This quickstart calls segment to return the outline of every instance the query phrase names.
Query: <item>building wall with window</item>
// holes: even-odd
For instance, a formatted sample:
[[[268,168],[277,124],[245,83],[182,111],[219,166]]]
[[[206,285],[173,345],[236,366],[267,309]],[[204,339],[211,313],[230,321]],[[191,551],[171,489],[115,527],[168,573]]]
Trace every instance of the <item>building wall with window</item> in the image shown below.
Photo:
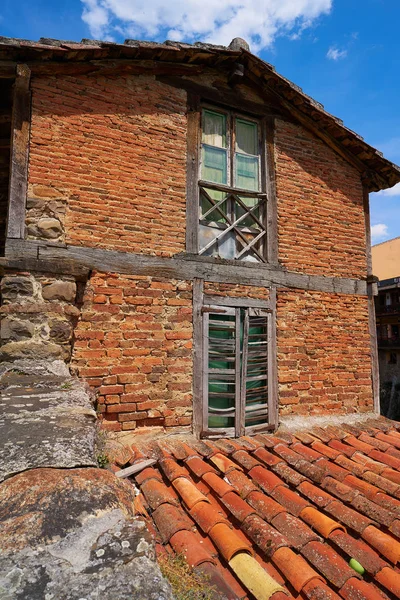
[[[192,56],[194,63],[185,64],[186,74],[177,76],[180,65],[161,61],[104,65],[104,73],[85,73],[86,65],[71,64],[64,72],[62,64],[47,64],[31,75],[27,191],[22,239],[7,238],[6,255],[12,258],[4,295],[8,322],[2,348],[3,356],[35,355],[61,357],[95,389],[105,428],[115,431],[188,428],[203,436],[237,435],[275,428],[282,416],[369,411],[374,408],[373,351],[370,341],[371,299],[367,292],[368,240],[367,192],[375,183],[365,183],[365,169],[342,147],[316,128],[273,88],[267,90],[251,72],[242,84],[243,71],[228,55],[213,67]],[[36,325],[22,338],[21,322],[33,321]],[[28,262],[18,262],[18,249],[23,246]],[[36,315],[47,313],[45,324]]]

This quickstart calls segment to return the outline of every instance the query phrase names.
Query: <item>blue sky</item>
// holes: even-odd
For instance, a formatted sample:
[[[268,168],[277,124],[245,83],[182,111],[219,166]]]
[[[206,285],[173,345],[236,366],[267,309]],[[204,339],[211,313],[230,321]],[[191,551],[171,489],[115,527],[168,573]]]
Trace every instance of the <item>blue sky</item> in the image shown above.
[[[346,125],[364,137],[368,143],[383,151],[387,158],[400,165],[400,112],[399,108],[400,82],[400,38],[399,34],[400,0],[184,0],[98,0],[2,0],[0,7],[0,35],[37,40],[42,36],[76,41],[82,38],[108,39],[121,42],[127,37],[160,41],[168,38],[192,41],[201,40],[228,45],[233,37],[242,36],[250,42],[253,51],[275,66],[279,72],[303,88],[305,92],[324,104],[327,110],[342,119]],[[389,191],[371,195],[371,218],[373,241],[380,242],[400,235],[400,185]]]

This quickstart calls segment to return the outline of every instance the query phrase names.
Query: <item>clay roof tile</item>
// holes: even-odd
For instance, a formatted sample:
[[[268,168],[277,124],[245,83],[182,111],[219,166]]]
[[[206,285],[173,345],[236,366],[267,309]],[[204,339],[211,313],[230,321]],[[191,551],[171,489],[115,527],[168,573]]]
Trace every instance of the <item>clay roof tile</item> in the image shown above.
[[[353,538],[351,535],[340,530],[334,530],[329,537],[344,553],[346,553],[349,559],[353,558],[358,561],[365,570],[373,576],[379,571],[383,569],[387,564],[371,547],[362,540]]]
[[[203,475],[203,479],[212,490],[222,499],[227,493],[235,491],[234,490],[233,486],[232,486],[222,479],[215,473],[210,472]]]
[[[250,545],[243,542],[242,538],[238,536],[236,532],[231,529],[226,523],[218,523],[213,526],[209,532],[209,534],[213,542],[217,547],[219,551],[227,562],[236,554],[239,552],[246,552],[252,555],[252,550]]]
[[[310,505],[309,501],[304,499],[297,493],[287,488],[288,487],[279,486],[274,489],[271,494],[274,499],[280,504],[286,508],[289,512],[296,516],[299,516],[302,510],[303,510]]]
[[[216,473],[216,470],[210,465],[197,455],[195,456],[191,456],[186,459],[185,464],[190,471],[197,477],[200,478],[206,473]]]
[[[306,561],[303,557],[295,553],[294,551],[287,547],[281,547],[276,550],[271,559],[297,592],[300,592],[308,583],[314,579],[317,579],[324,583],[323,577],[316,572]]]
[[[281,533],[286,537],[292,547],[299,550],[310,541],[315,540],[320,540],[320,538],[316,532],[312,531],[311,528],[298,518],[287,512],[282,512],[273,518],[271,524]]]
[[[397,564],[400,559],[400,543],[391,536],[380,530],[373,525],[369,525],[362,533],[362,538],[366,541],[392,563]]]
[[[271,494],[276,487],[281,486],[285,486],[284,482],[278,477],[273,473],[265,468],[260,466],[257,466],[250,470],[249,475],[266,493]]]
[[[150,507],[154,510],[159,506],[164,503],[168,503],[179,507],[179,501],[176,494],[172,489],[167,487],[163,482],[161,482],[156,479],[148,479],[142,484],[141,489]]]
[[[253,508],[246,502],[235,492],[228,492],[222,497],[221,502],[239,522],[243,522],[249,515],[257,513],[255,512],[257,511]]]
[[[191,530],[193,526],[193,522],[189,518],[183,510],[170,504],[162,504],[153,512],[152,516],[160,533],[162,539],[164,543],[167,543],[174,534],[182,530]]]
[[[400,598],[400,573],[391,568],[386,566],[380,571],[375,575],[375,579],[389,591],[395,597]]]
[[[264,521],[258,515],[251,515],[242,523],[242,529],[251,540],[264,552],[269,556],[270,556],[279,548],[283,546],[289,546],[290,544],[286,538],[273,527]]]
[[[271,498],[259,491],[253,491],[247,496],[247,500],[248,504],[252,506],[261,517],[269,522],[271,522],[274,517],[279,514],[287,510],[277,502]]]
[[[170,539],[170,543],[176,553],[183,555],[186,561],[191,567],[195,567],[204,562],[209,562],[215,564],[215,560],[207,550],[202,542],[200,537],[193,531],[182,530],[174,534]]]
[[[227,457],[220,453],[217,453],[210,457],[210,461],[223,473],[226,474],[233,470],[243,470],[241,466],[238,465],[231,460]]]
[[[223,523],[228,524],[228,523],[224,515],[215,506],[211,505],[207,502],[199,502],[194,505],[192,509],[190,509],[190,514],[197,524],[203,531],[204,533],[209,534],[210,530],[218,523]]]
[[[245,500],[250,492],[260,489],[241,471],[233,470],[226,474],[225,478],[235,489],[240,495]]]
[[[344,600],[389,600],[386,594],[382,592],[377,588],[371,584],[364,581],[361,581],[355,578],[350,578],[343,586],[340,591],[340,594]]]
[[[283,459],[279,457],[276,456],[264,448],[260,447],[253,452],[254,456],[255,456],[261,461],[265,464],[272,467],[273,466],[283,461]]]
[[[355,575],[354,570],[348,566],[344,559],[327,544],[316,541],[311,541],[300,551],[314,567],[323,574],[326,579],[337,588],[341,588],[347,580]]]
[[[196,486],[193,482],[189,480],[185,477],[179,477],[173,480],[173,485],[189,510],[193,508],[197,503],[201,502],[205,502],[209,503],[208,499]]]

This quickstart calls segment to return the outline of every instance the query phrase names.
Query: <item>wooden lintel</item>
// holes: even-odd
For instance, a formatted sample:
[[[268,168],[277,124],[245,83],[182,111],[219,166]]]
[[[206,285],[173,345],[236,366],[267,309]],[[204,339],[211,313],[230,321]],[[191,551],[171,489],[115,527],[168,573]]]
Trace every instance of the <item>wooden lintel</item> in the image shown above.
[[[257,116],[283,116],[283,113],[276,108],[265,104],[248,100],[240,91],[238,87],[233,91],[228,88],[218,89],[215,87],[209,87],[195,82],[189,79],[185,79],[177,77],[162,75],[155,77],[160,81],[176,88],[184,89],[189,93],[201,99],[239,110]]]
[[[127,74],[138,75],[142,74],[157,75],[169,75],[176,76],[202,73],[205,67],[202,65],[194,65],[170,62],[128,59],[105,59],[103,60],[98,60],[67,62],[58,61],[46,62],[37,61],[28,63],[33,75],[67,75],[96,73],[103,76],[117,76],[121,74]]]
[[[353,295],[367,296],[367,283],[363,280],[317,275],[310,275],[287,271],[277,265],[259,264],[202,257],[192,254],[184,254],[169,258],[84,247],[55,245],[44,242],[7,239],[5,254],[7,259],[19,260],[31,258],[37,260],[36,269],[40,267],[42,260],[46,266],[54,263],[54,268],[67,274],[69,265],[82,266],[92,270],[134,275],[148,275],[170,279],[180,279],[193,280],[197,278],[207,281],[269,287],[273,286]]]
[[[23,238],[25,229],[25,212],[27,188],[29,145],[31,101],[30,82],[30,68],[24,64],[17,64],[13,98],[11,130],[10,169],[9,190],[9,197],[6,236],[10,238]]]

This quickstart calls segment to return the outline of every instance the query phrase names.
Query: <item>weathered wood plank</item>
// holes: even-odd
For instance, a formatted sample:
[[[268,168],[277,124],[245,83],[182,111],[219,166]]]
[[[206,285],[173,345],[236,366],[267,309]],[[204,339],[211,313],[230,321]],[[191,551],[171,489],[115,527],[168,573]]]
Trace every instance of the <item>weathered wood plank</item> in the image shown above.
[[[194,343],[193,366],[193,430],[195,434],[200,435],[202,427],[203,412],[202,407],[203,394],[202,393],[202,377],[203,355],[202,332],[202,313],[201,311],[203,303],[203,280],[196,278],[193,281],[193,335]]]
[[[272,287],[270,294],[272,313],[268,319],[268,338],[269,342],[268,347],[268,424],[274,429],[278,427],[279,421],[279,407],[278,386],[277,363],[277,352],[276,303],[277,293],[276,288]]]
[[[17,66],[17,73],[14,90],[12,117],[10,163],[9,198],[8,216],[7,220],[6,237],[20,239],[24,237],[25,225],[25,211],[27,186],[30,122],[31,94],[29,89],[30,79],[30,71],[27,66],[22,64]]]
[[[197,278],[212,282],[228,283],[268,287],[273,286],[335,293],[367,295],[367,282],[362,280],[302,274],[286,271],[281,267],[259,263],[241,262],[184,254],[169,258],[84,247],[55,245],[49,243],[8,239],[6,245],[6,258],[11,259],[20,259],[26,257],[47,261],[64,261],[104,272],[115,272],[125,274],[148,275],[167,278],[192,280]]]
[[[147,459],[128,467],[116,472],[116,476],[119,478],[125,478],[140,472],[144,469],[153,465],[157,462],[155,459]]]
[[[275,119],[272,117],[266,117],[263,124],[265,134],[266,146],[265,174],[267,197],[268,197],[267,210],[267,259],[269,264],[278,265],[278,238],[276,184],[275,167]]]
[[[380,414],[380,386],[379,363],[377,337],[376,322],[375,305],[373,291],[375,284],[369,282],[367,291],[368,293],[368,310],[371,352],[372,374],[372,387],[374,406],[374,411]],[[363,198],[366,240],[366,248],[367,270],[368,278],[373,279],[372,266],[371,238],[370,219],[369,194],[367,189],[364,185],[363,192]]]
[[[187,196],[186,243],[186,250],[190,253],[198,253],[199,205],[198,172],[199,167],[200,121],[199,100],[197,96],[189,93],[188,98],[187,131]]]
[[[237,307],[263,308],[270,309],[272,305],[271,300],[261,300],[245,297],[241,298],[237,297],[229,297],[213,295],[205,294],[203,300],[203,304],[220,305],[224,306]]]

